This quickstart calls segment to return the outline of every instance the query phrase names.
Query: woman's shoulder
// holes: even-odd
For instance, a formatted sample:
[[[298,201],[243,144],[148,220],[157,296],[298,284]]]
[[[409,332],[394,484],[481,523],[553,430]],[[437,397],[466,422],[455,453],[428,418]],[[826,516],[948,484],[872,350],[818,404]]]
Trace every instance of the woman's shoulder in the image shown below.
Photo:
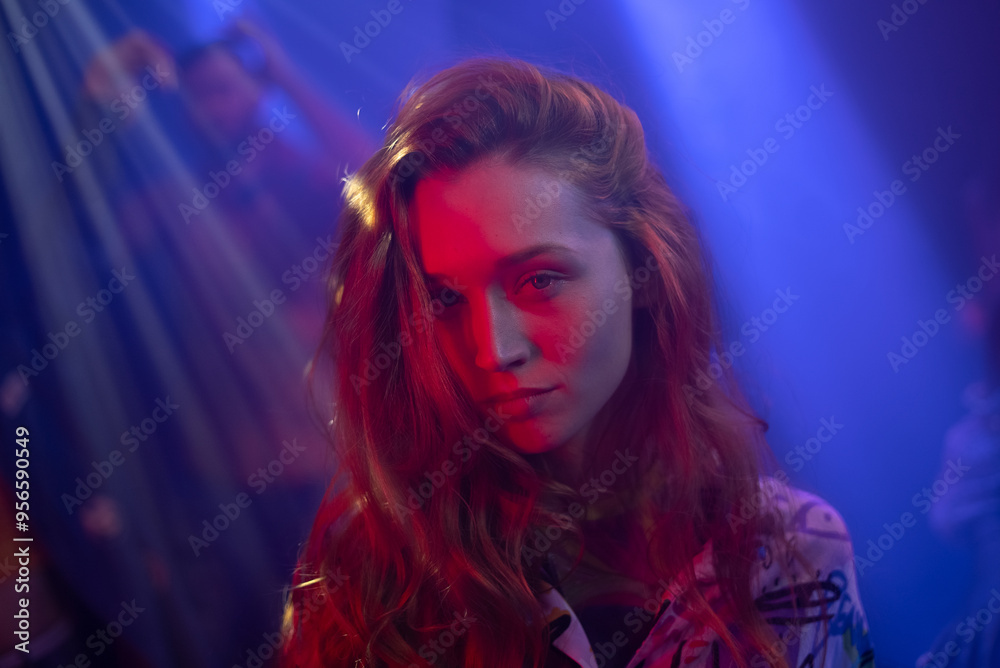
[[[762,477],[758,491],[727,518],[734,529],[756,519],[760,520],[759,550],[750,574],[753,605],[778,638],[765,653],[752,656],[751,667],[772,665],[782,656],[790,666],[809,665],[826,668],[871,668],[874,658],[866,615],[860,600],[850,535],[842,515],[824,498],[779,479]],[[686,604],[688,585],[684,580],[667,583],[665,589],[673,597],[636,659],[648,659],[647,665],[677,665],[694,666],[727,665],[732,660],[715,631],[698,621],[691,607]],[[724,616],[726,608],[716,567],[715,541],[710,539],[694,560],[695,576],[706,600]]]
[[[782,620],[796,618],[803,620],[827,620],[823,623],[802,624],[795,635],[799,646],[789,653],[797,665],[811,657],[824,657],[818,665],[845,666],[865,666],[872,662],[874,655],[870,641],[867,619],[860,597],[858,579],[850,533],[844,518],[831,503],[817,494],[773,478],[761,478],[762,502],[774,512],[784,538],[780,541],[771,536],[762,540],[758,564],[752,588],[757,607],[775,627],[787,630]]]
[[[757,493],[746,496],[726,517],[731,530],[736,531],[755,519],[760,520],[761,540],[765,547],[783,543],[796,546],[800,551],[822,562],[845,563],[853,558],[850,533],[844,518],[833,505],[819,495],[791,485],[786,476],[760,476]]]
[[[774,512],[787,543],[797,549],[802,556],[817,567],[827,568],[853,566],[853,550],[849,528],[840,512],[827,500],[815,493],[793,486],[787,482],[771,477],[762,477],[760,485],[761,495],[761,504],[771,508]]]

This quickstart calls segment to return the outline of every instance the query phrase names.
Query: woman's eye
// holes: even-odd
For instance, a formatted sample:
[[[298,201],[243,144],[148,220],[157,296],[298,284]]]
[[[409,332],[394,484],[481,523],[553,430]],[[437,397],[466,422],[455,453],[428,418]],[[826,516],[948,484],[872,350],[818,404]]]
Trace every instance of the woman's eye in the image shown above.
[[[521,293],[525,288],[529,288],[528,297],[535,295],[545,296],[552,294],[565,279],[560,275],[552,273],[540,272],[529,275],[521,284],[516,292]],[[429,287],[432,301],[440,302],[444,309],[450,309],[467,301],[463,295],[450,288],[442,287]]]
[[[530,275],[523,285],[532,287],[537,292],[543,293],[550,292],[554,286],[563,280],[559,275],[548,273],[538,273]]]
[[[449,308],[461,302],[465,302],[465,298],[459,293],[452,289],[444,287],[433,287],[429,289],[432,301],[439,301],[445,309]]]

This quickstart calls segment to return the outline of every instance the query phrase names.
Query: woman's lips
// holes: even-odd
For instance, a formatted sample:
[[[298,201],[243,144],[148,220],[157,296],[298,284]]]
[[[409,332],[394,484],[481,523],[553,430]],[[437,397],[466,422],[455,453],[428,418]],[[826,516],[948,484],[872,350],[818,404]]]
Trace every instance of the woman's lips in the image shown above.
[[[501,419],[522,420],[538,415],[548,403],[551,396],[556,388],[551,388],[535,392],[531,394],[505,400],[484,402],[483,406],[494,409]]]

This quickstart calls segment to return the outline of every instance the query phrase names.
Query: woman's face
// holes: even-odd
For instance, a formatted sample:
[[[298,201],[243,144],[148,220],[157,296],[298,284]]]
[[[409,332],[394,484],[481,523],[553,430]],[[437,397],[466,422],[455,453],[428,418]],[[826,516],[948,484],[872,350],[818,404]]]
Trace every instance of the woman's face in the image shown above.
[[[632,292],[624,254],[613,231],[589,217],[575,187],[538,167],[514,166],[494,161],[482,161],[463,170],[420,180],[408,209],[431,297],[445,306],[434,319],[436,335],[452,367],[482,411],[486,429],[503,434],[522,453],[542,453],[572,442],[572,447],[584,447],[590,425],[620,384],[629,365],[632,345]],[[535,390],[535,396],[499,403],[488,401],[492,396],[525,390]]]

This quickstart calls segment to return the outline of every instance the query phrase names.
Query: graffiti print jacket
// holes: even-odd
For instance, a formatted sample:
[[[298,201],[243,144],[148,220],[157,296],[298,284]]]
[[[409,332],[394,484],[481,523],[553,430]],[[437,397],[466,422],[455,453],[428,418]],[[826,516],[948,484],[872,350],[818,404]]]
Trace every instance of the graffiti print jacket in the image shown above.
[[[816,495],[764,478],[761,485],[762,497],[773,503],[784,519],[787,537],[817,570],[810,573],[792,570],[792,581],[784,576],[766,540],[761,547],[753,581],[755,603],[778,637],[768,654],[757,653],[748,659],[752,668],[770,667],[781,654],[792,668],[873,668],[875,664],[866,617],[858,594],[857,577],[849,533],[841,516],[832,506]],[[573,600],[587,600],[591,622],[586,625],[566,601],[560,587],[553,587],[538,596],[548,619],[552,646],[562,654],[561,659],[585,668],[624,666],[631,668],[728,668],[737,664],[715,632],[698,624],[683,605],[683,592],[691,585],[678,579],[662,585],[650,600],[637,607],[634,600],[617,600],[615,591],[600,591],[597,583]],[[716,612],[726,618],[717,583],[713,582],[712,547],[710,539],[694,559],[695,581]],[[600,637],[589,638],[584,628],[600,629]],[[797,614],[791,610],[793,597],[798,603]],[[550,558],[548,572],[553,573]]]

